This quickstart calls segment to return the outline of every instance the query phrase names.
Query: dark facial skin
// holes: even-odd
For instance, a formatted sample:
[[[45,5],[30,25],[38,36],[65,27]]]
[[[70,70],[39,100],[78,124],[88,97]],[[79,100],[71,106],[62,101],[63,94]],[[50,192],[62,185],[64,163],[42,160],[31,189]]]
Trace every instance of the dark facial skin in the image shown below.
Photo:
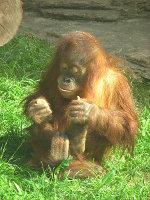
[[[86,68],[84,66],[80,66],[70,62],[67,62],[63,61],[60,65],[60,74],[58,78],[58,88],[61,94],[64,98],[71,98],[77,95],[77,94],[82,86],[86,73]]]

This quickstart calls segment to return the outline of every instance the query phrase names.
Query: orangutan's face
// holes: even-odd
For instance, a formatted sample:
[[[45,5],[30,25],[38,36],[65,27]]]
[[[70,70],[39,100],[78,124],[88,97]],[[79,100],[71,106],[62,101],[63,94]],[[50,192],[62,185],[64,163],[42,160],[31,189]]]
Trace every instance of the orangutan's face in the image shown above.
[[[86,72],[86,68],[82,66],[76,65],[70,62],[62,62],[60,66],[60,74],[58,78],[58,88],[61,94],[64,98],[70,98],[74,96],[76,96],[80,89],[83,84],[85,77]]]

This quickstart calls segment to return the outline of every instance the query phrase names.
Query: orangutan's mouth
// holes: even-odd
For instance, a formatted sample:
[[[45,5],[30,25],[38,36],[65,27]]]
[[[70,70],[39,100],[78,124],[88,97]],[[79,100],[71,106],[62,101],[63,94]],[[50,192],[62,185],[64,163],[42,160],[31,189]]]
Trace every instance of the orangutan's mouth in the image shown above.
[[[66,89],[59,87],[58,87],[59,91],[66,93],[71,93],[75,91],[73,90]]]

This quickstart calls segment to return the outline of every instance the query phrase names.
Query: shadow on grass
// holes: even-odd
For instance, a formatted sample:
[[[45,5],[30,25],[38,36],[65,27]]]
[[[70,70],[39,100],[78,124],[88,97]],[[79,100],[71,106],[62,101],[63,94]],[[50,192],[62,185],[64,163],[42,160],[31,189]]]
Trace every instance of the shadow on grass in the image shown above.
[[[27,135],[25,131],[23,131],[15,130],[17,131],[11,130],[2,136],[0,136],[0,160],[4,161],[4,163],[8,163],[8,165],[10,165],[15,168],[15,173],[14,175],[18,177],[20,179],[28,179],[36,177],[45,173],[47,177],[52,178],[53,176],[53,170],[49,168],[48,169],[40,168],[32,168],[27,165],[27,162],[30,158],[31,160],[31,148],[29,140],[29,136]],[[5,169],[6,168],[2,169],[5,170]]]
[[[14,130],[10,130],[9,132],[4,135],[0,136],[0,155],[2,158],[3,159],[9,162],[17,165],[21,165],[25,164],[26,160],[28,160],[31,155],[30,156],[31,149],[29,143],[28,137],[27,134],[22,134],[22,132],[17,131],[16,134]]]
[[[150,81],[146,79],[145,79],[141,82],[136,81],[138,80],[132,80],[133,92],[135,98],[136,104],[139,108],[143,108],[145,106],[149,107],[150,103],[150,97],[149,99],[150,93]]]

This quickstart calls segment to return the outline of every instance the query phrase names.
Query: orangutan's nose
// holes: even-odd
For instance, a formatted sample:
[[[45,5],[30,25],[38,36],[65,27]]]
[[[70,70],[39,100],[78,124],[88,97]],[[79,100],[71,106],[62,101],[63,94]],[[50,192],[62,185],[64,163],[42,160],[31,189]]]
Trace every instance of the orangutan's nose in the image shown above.
[[[71,78],[65,77],[64,79],[64,83],[67,84],[71,83]]]

